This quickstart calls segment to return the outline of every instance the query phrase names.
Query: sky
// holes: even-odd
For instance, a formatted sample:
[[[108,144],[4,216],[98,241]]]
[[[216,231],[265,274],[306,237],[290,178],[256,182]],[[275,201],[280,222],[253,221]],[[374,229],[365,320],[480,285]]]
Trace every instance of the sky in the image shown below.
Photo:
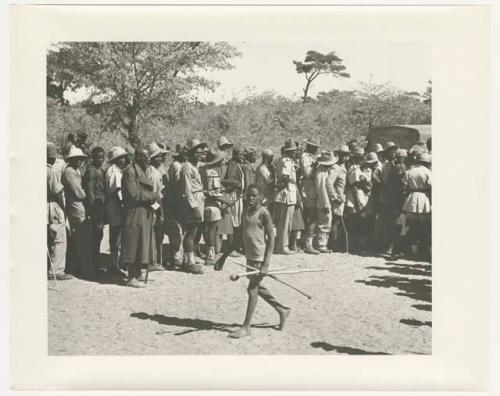
[[[342,59],[350,78],[337,78],[327,75],[319,76],[312,84],[309,94],[312,98],[319,92],[333,89],[350,90],[357,88],[360,82],[389,83],[403,91],[414,91],[422,93],[431,77],[430,46],[425,43],[381,43],[357,42],[353,43],[339,42],[230,42],[242,55],[232,60],[234,68],[230,70],[218,71],[203,71],[201,74],[220,83],[214,92],[198,91],[198,99],[205,102],[225,103],[235,98],[241,99],[250,94],[257,94],[267,91],[273,91],[277,94],[290,98],[300,98],[305,84],[305,76],[297,74],[293,60],[303,61],[308,50],[313,50],[325,53],[333,51]],[[77,101],[88,95],[83,91],[65,94],[70,103]]]
[[[217,103],[224,103],[235,97],[242,98],[249,92],[260,93],[271,90],[286,97],[300,97],[305,83],[305,76],[297,74],[293,60],[303,61],[308,50],[314,50],[324,53],[333,51],[342,59],[350,78],[336,78],[326,75],[319,76],[310,89],[310,96],[314,96],[319,92],[333,89],[348,90],[358,87],[359,81],[364,82],[383,83],[390,82],[396,87],[406,91],[423,92],[431,77],[430,46],[425,43],[369,43],[303,42],[232,42],[242,56],[233,60],[235,68],[231,70],[206,72],[202,74],[221,83],[214,93],[200,91],[198,99]]]

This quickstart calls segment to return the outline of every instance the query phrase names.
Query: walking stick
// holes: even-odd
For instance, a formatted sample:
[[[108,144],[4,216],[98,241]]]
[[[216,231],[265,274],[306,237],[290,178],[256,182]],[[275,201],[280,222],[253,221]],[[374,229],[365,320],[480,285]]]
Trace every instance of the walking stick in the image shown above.
[[[56,290],[59,291],[58,283],[56,275],[54,269],[52,260],[48,248],[47,249],[47,253],[49,260],[51,269],[54,279],[56,287]]]
[[[344,231],[346,243],[346,253],[349,254],[349,238],[346,226],[344,221],[344,217],[342,216],[340,216],[341,220],[341,223]]]
[[[269,277],[282,284],[296,291],[309,299],[312,299],[312,297],[299,289],[283,281],[275,276],[271,274],[268,274],[268,278]],[[243,267],[251,269],[255,271],[258,271],[258,269],[249,265],[241,264],[233,260],[231,260],[232,263],[240,266]]]

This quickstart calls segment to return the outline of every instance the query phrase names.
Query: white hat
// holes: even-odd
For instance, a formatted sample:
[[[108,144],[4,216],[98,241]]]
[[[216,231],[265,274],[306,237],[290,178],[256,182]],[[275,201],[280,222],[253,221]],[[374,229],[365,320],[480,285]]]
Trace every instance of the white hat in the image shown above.
[[[66,155],[66,159],[77,158],[87,158],[87,154],[86,156],[81,149],[74,146],[72,146],[67,156]]]
[[[122,147],[116,146],[114,147],[112,147],[108,152],[108,161],[111,162],[115,160],[120,157],[127,156],[128,154]]]
[[[167,153],[167,150],[160,148],[155,142],[151,143],[147,146],[147,151],[149,159],[151,159],[158,155],[162,154]]]

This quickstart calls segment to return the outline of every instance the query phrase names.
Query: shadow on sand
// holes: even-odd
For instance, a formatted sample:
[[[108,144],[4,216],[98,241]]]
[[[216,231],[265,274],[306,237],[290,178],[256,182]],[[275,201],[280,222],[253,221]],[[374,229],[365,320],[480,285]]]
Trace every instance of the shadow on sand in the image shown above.
[[[366,280],[356,280],[355,282],[371,286],[389,288],[396,288],[400,291],[394,294],[403,296],[428,303],[432,303],[432,292],[431,269],[431,265],[415,264],[400,264],[387,261],[386,266],[375,266],[367,267],[367,269],[373,269],[390,272],[396,274],[419,276],[423,276],[426,278],[411,278],[404,276],[391,275],[385,276],[371,276]],[[431,311],[431,305],[420,304],[414,308]]]
[[[322,349],[329,352],[336,352],[340,354],[357,355],[390,355],[389,353],[381,352],[366,351],[361,349],[354,348],[342,346],[335,346],[325,342],[312,342],[310,345],[314,348]]]
[[[241,324],[234,323],[230,324],[226,323],[215,322],[203,319],[181,318],[171,316],[167,316],[159,314],[150,314],[142,312],[137,313],[131,313],[131,317],[143,320],[151,320],[163,325],[187,328],[187,330],[176,333],[173,335],[182,335],[198,331],[214,330],[229,333],[234,330],[230,327],[237,327]],[[256,324],[251,327],[258,328],[272,328],[277,329],[277,325],[263,324]]]
[[[422,321],[414,319],[403,319],[399,321],[401,323],[412,326],[416,327],[421,326],[427,326],[432,327],[432,322],[430,321]]]

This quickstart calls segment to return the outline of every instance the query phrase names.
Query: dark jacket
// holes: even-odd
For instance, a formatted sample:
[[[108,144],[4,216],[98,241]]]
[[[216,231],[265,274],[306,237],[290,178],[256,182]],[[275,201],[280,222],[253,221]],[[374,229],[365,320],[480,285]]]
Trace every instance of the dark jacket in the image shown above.
[[[89,165],[87,168],[82,180],[82,184],[86,195],[84,202],[87,215],[89,216],[93,224],[104,223],[105,211],[104,171],[100,168],[97,168],[93,165]]]

